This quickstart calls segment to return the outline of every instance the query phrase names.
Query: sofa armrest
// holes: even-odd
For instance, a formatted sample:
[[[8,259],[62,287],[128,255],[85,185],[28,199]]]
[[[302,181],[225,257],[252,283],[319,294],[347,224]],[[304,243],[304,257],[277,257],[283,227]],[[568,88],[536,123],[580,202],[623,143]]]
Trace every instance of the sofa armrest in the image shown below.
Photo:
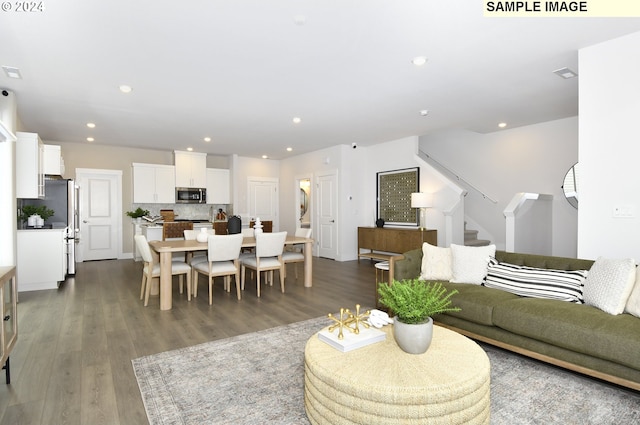
[[[403,259],[394,262],[394,268],[393,279],[397,280],[410,279],[416,278],[420,276],[422,260],[422,248],[409,251],[403,254]]]

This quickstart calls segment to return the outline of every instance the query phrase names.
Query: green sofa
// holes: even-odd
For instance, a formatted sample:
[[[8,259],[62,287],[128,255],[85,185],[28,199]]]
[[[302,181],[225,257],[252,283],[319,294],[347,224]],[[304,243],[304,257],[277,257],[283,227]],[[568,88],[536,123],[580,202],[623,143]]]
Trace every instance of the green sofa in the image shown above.
[[[629,314],[611,315],[591,306],[555,300],[523,297],[501,290],[472,284],[442,282],[447,289],[455,289],[459,292],[452,297],[453,304],[462,311],[438,315],[434,319],[436,323],[477,340],[559,366],[640,391],[640,318]],[[594,261],[577,259],[496,251],[497,261],[532,267],[562,270],[588,270]],[[406,252],[403,259],[395,261],[394,279],[398,280],[415,278],[420,275],[422,259],[422,249]]]

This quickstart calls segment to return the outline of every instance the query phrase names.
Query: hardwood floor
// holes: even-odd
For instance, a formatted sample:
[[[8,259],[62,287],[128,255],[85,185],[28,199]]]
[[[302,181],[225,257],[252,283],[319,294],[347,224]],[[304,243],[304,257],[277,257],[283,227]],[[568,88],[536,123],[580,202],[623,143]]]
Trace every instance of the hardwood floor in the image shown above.
[[[174,279],[173,310],[160,312],[158,297],[151,297],[146,309],[139,298],[141,271],[141,264],[129,259],[79,263],[76,276],[68,279],[58,290],[19,293],[18,316],[19,335],[17,344],[11,355],[11,385],[5,385],[0,374],[0,425],[39,424],[54,425],[73,424],[118,424],[127,425],[148,423],[130,361],[138,357],[317,317],[339,311],[340,307],[354,308],[356,303],[366,306],[374,306],[374,267],[370,261],[337,262],[314,257],[313,288],[303,288],[301,274],[297,281],[291,267],[286,280],[286,294],[281,294],[277,280],[273,287],[262,286],[260,299],[256,297],[255,281],[247,283],[242,300],[238,301],[234,291],[227,293],[222,290],[222,281],[215,281],[213,305],[209,306],[206,279],[199,278],[199,297],[188,303],[186,293],[180,294]]]

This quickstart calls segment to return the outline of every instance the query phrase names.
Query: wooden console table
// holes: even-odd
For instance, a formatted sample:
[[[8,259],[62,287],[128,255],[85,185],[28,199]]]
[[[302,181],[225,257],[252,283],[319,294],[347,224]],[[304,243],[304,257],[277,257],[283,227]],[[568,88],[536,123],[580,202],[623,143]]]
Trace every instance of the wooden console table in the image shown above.
[[[423,241],[433,245],[437,245],[437,230],[426,230],[384,227],[380,228],[376,227],[358,227],[358,261],[361,258],[368,258],[374,260],[389,261],[389,280],[393,278],[393,262],[402,258],[402,253],[422,247]]]

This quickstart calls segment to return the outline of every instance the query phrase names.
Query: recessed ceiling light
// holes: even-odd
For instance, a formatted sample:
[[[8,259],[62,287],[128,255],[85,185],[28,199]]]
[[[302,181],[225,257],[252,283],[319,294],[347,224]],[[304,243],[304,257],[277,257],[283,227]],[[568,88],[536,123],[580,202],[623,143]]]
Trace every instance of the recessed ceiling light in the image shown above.
[[[293,151],[293,148],[292,147],[288,147],[285,149],[289,152]]]
[[[505,128],[507,125],[507,123],[503,122],[502,122],[498,124],[498,127],[501,128]]]
[[[305,24],[306,22],[306,16],[304,15],[297,15],[293,17],[293,20],[295,24],[301,26]]]
[[[412,63],[417,66],[422,66],[427,63],[427,58],[423,56],[417,56],[412,59]]]
[[[429,110],[423,109],[425,110],[420,110],[420,115],[423,116],[427,116],[429,114]]]
[[[299,124],[301,122],[301,118],[299,117],[294,117],[292,121],[294,122],[292,123]]]
[[[578,74],[570,69],[566,67],[553,71],[553,73],[559,76],[564,79],[570,79],[578,76]]]
[[[194,150],[193,149],[192,147],[187,147],[187,149],[186,150],[190,152]]]
[[[207,142],[211,142],[211,138],[209,137],[204,137],[204,141]]]
[[[122,93],[130,93],[132,91],[132,87],[128,85],[121,85],[120,84],[119,89]]]
[[[92,137],[88,137],[85,139],[89,142],[93,142],[95,139]]]
[[[263,160],[264,159],[268,159],[268,156],[266,155],[262,155]]]
[[[89,128],[93,128],[92,129],[96,127],[95,123],[89,122],[85,125]]]
[[[20,71],[18,68],[9,66],[2,66],[2,68],[5,73],[9,78],[20,79],[21,79],[21,76]]]

